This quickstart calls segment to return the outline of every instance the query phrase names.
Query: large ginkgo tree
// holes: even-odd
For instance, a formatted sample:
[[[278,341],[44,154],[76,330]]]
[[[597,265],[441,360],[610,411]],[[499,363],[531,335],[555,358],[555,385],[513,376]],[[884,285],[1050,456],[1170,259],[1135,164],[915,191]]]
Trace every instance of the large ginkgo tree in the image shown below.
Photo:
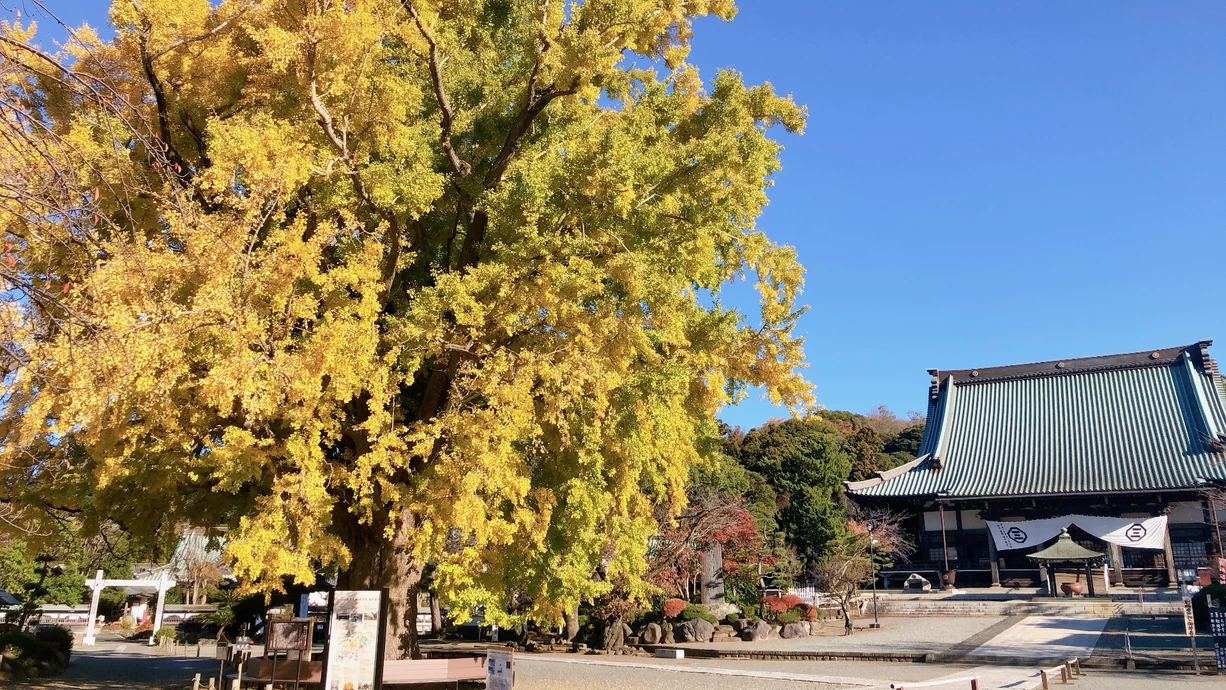
[[[86,526],[113,520],[138,540],[161,540],[186,525],[226,528],[226,554],[244,587],[267,590],[336,567],[344,586],[390,588],[392,656],[411,653],[415,591],[424,563],[435,563],[434,585],[458,613],[484,604],[488,620],[549,620],[616,585],[638,597],[647,594],[644,557],[660,505],[681,508],[688,471],[716,435],[714,413],[755,385],[794,408],[810,401],[795,324],[803,272],[791,248],[774,244],[755,227],[781,151],[772,134],[802,130],[805,113],[792,100],[723,71],[705,82],[685,60],[696,18],[735,14],[729,0],[114,0],[108,40],[88,27],[70,28],[61,47],[40,39],[29,18],[6,22],[0,32],[0,342],[5,369],[0,420],[0,508],[6,525],[33,538],[68,518]],[[720,287],[738,279],[757,287],[761,312],[750,317],[724,305]]]

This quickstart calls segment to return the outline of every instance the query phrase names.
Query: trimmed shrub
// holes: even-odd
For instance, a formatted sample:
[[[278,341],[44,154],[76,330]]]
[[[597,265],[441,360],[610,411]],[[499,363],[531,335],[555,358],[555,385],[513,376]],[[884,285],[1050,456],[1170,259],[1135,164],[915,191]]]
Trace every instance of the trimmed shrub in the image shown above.
[[[685,600],[678,598],[671,598],[666,600],[663,605],[663,613],[665,618],[675,618],[685,610],[689,604]]]
[[[732,625],[736,623],[742,616],[739,614],[728,614],[724,619],[724,623],[728,625]]]
[[[780,597],[772,596],[768,596],[762,598],[761,602],[764,608],[762,612],[765,615],[768,611],[775,614],[780,614],[786,612],[790,606]]]
[[[819,617],[819,610],[810,605],[801,603],[799,606],[793,608],[793,610],[799,610],[804,620],[811,622],[817,621]]]
[[[777,620],[780,625],[784,625],[792,623],[797,623],[801,622],[803,615],[799,609],[792,609],[778,615]]]
[[[803,600],[798,596],[790,593],[782,595],[781,599],[788,609],[799,606],[799,605],[803,604]]]
[[[73,636],[71,631],[64,627],[57,625],[40,625],[35,628],[34,635],[35,639],[51,645],[60,651],[66,660],[69,658],[73,645]]]
[[[705,620],[713,625],[719,625],[719,620],[702,606],[691,604],[685,607],[680,614],[680,618],[687,621],[697,619],[701,619]]]
[[[188,644],[196,644],[202,639],[216,639],[218,633],[220,629],[217,625],[194,618],[178,623],[175,627],[176,640]]]
[[[155,640],[168,639],[175,639],[177,634],[175,628],[167,626],[160,627],[154,636]]]
[[[32,670],[37,670],[37,675],[41,677],[60,674],[67,667],[68,655],[61,651],[57,644],[37,639],[34,634],[21,632],[0,632],[0,651],[5,652],[4,657],[0,658],[0,667],[22,678],[33,676]]]

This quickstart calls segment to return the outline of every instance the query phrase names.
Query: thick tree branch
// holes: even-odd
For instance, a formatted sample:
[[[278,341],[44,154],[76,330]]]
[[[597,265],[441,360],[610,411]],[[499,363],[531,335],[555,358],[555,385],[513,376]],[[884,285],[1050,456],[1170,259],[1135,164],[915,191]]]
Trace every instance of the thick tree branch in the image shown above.
[[[420,15],[411,0],[402,0],[402,4],[413,19],[419,31],[428,45],[429,53],[427,61],[435,94],[440,110],[440,141],[454,171],[461,176],[467,176],[472,170],[471,165],[460,157],[453,144],[452,133],[454,122],[454,111],[443,84],[441,70],[442,61],[436,39],[426,27]]]
[[[134,3],[142,15],[142,29],[140,33],[139,48],[141,65],[154,96],[159,136],[168,159],[180,180],[186,182],[190,177],[190,171],[184,160],[173,144],[168,102],[163,84],[157,75],[149,51],[149,42],[152,26],[141,10],[139,3]]]
[[[358,171],[347,165],[346,174],[349,178],[358,197],[386,221],[388,252],[383,265],[380,278],[385,299],[389,294],[393,285],[402,250],[400,225],[394,213],[375,202],[364,184]],[[343,132],[338,132],[335,126],[334,119],[319,94],[314,66],[313,47],[308,50],[308,61],[310,65],[309,84],[311,102],[323,131],[336,150],[340,160],[347,164],[351,163],[352,159],[347,137]],[[424,235],[417,224],[414,237],[410,246],[410,251],[417,251],[424,242]]]

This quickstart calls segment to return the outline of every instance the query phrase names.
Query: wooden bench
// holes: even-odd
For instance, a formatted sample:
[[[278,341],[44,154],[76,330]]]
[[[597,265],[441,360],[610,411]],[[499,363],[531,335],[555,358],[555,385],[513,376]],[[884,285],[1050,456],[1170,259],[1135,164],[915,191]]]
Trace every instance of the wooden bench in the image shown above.
[[[383,681],[385,687],[433,685],[448,687],[458,687],[461,682],[484,681],[486,677],[486,656],[472,656],[414,660],[384,660]],[[297,676],[301,685],[319,685],[322,681],[322,661],[302,661],[300,676],[296,660],[282,660],[277,661],[275,676],[277,683],[293,682]],[[262,688],[273,681],[271,659],[255,658],[248,661],[250,672],[243,675],[243,685],[250,687]]]
[[[383,683],[385,687],[389,686],[435,684],[453,684],[458,688],[460,682],[473,681],[484,681],[486,677],[486,656],[482,656],[413,660],[384,661]]]

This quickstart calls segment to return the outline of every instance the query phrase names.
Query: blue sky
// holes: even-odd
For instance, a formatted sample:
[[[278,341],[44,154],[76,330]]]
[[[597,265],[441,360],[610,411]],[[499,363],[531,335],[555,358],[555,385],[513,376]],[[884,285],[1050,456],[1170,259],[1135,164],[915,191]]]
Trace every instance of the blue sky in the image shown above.
[[[820,404],[861,412],[883,403],[900,412],[924,409],[929,367],[963,368],[1151,349],[1219,337],[1219,358],[1226,359],[1226,276],[1223,253],[1226,236],[1226,2],[1207,0],[1038,2],[743,0],[735,22],[699,21],[691,59],[708,78],[719,68],[736,68],[751,82],[769,81],[811,109],[806,135],[784,138],[783,166],[759,226],[777,241],[794,245],[808,271],[801,330],[807,339],[808,378],[816,384]],[[100,0],[49,0],[48,5],[70,23],[102,23],[106,4]],[[745,428],[785,413],[754,397],[720,416]]]

